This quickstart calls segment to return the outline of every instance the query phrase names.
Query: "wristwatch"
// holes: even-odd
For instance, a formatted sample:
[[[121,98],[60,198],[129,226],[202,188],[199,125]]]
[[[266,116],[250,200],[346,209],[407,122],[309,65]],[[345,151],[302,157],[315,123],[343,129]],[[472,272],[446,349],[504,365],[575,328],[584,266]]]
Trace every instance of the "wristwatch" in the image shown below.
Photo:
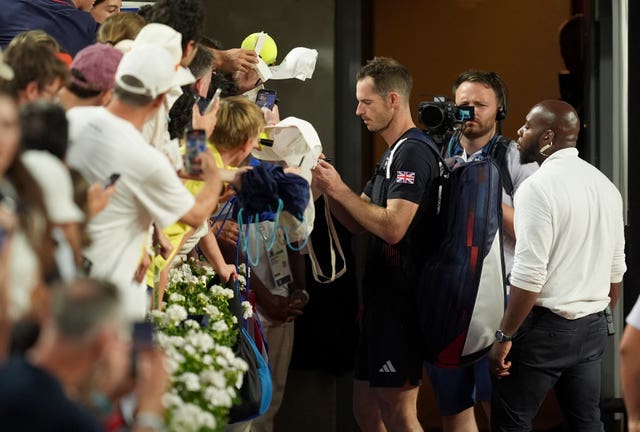
[[[509,336],[505,334],[504,334],[502,330],[497,330],[495,334],[495,340],[500,343],[509,342],[507,341],[512,341],[513,337],[514,336]]]

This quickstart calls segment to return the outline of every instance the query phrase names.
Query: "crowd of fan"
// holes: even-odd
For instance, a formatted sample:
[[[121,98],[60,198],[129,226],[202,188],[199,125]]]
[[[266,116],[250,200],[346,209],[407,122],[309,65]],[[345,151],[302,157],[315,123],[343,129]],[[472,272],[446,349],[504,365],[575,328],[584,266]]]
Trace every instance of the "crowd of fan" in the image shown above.
[[[0,356],[4,359],[0,372],[0,423],[9,430],[162,430],[164,410],[161,399],[168,382],[160,349],[147,350],[136,360],[136,377],[132,378],[129,354],[130,322],[143,319],[149,308],[149,286],[162,292],[167,283],[169,266],[198,249],[224,281],[236,277],[234,258],[238,227],[231,222],[216,240],[217,226],[210,226],[210,216],[234,193],[229,183],[222,181],[219,168],[229,172],[246,163],[251,152],[258,149],[259,136],[265,125],[279,122],[278,110],[263,109],[241,94],[262,84],[253,66],[258,58],[254,50],[222,49],[219,43],[203,36],[204,12],[198,0],[162,0],[135,13],[120,11],[121,1],[60,1],[12,2],[0,13],[2,57],[0,64],[0,327]],[[182,144],[185,130],[202,129],[209,138],[208,149],[185,168]],[[136,398],[134,414],[128,416],[109,407],[125,395]],[[283,322],[298,315],[307,299],[284,302]],[[222,88],[222,97],[206,112],[196,102],[211,99],[216,88]]]

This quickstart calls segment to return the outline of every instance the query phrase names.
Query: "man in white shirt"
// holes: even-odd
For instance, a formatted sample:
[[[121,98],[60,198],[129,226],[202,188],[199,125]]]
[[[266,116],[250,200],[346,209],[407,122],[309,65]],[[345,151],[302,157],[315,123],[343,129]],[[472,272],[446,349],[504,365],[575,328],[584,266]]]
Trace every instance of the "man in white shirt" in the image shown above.
[[[640,361],[638,360],[640,357],[640,297],[627,317],[627,324],[620,343],[620,360],[621,380],[625,405],[627,412],[628,432],[640,432]]]
[[[132,318],[143,318],[145,311],[145,286],[133,284],[134,275],[141,256],[149,225],[153,221],[162,228],[179,220],[193,227],[199,227],[213,211],[222,185],[218,177],[213,156],[208,152],[201,153],[199,161],[205,186],[195,198],[186,190],[166,157],[146,142],[140,132],[145,121],[163,105],[166,95],[178,79],[175,62],[165,48],[146,44],[125,54],[118,68],[113,98],[106,108],[98,107],[74,108],[68,112],[70,124],[70,145],[67,158],[70,166],[79,170],[89,182],[105,181],[113,174],[120,174],[115,193],[106,209],[89,222],[88,230],[92,243],[83,253],[91,263],[91,276],[105,278],[117,284],[122,291],[127,314]]]
[[[578,115],[569,104],[556,100],[547,100],[533,106],[519,132],[518,145],[522,163],[537,161],[541,168],[524,181],[516,195],[514,223],[517,242],[511,278],[510,299],[490,354],[490,369],[496,378],[492,398],[492,431],[531,430],[531,422],[548,391],[554,387],[570,430],[589,431],[604,431],[600,416],[601,362],[607,335],[607,322],[604,310],[608,305],[615,306],[625,269],[622,198],[615,186],[596,168],[579,158],[575,148],[580,126]]]

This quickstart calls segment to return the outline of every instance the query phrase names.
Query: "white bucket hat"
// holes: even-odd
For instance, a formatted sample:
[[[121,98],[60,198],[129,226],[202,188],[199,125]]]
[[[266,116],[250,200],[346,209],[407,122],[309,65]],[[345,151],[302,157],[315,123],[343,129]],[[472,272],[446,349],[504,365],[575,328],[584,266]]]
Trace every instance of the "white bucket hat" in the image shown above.
[[[318,159],[322,152],[322,145],[319,137],[314,127],[307,121],[294,117],[288,117],[275,125],[266,127],[265,132],[268,138],[274,142],[271,147],[264,146],[259,150],[253,150],[252,155],[258,159],[268,161],[284,161],[289,167],[299,167],[301,172],[300,175],[310,182],[311,180],[311,171],[317,164]]]

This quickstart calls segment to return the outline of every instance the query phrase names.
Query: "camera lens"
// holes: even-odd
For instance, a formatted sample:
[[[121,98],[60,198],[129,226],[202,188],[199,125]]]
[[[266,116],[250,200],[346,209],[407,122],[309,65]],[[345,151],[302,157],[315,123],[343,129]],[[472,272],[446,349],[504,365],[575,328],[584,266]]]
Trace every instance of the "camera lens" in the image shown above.
[[[424,124],[426,128],[431,129],[435,129],[441,126],[445,118],[445,114],[440,106],[432,103],[424,103],[420,105],[419,112],[420,121]]]

